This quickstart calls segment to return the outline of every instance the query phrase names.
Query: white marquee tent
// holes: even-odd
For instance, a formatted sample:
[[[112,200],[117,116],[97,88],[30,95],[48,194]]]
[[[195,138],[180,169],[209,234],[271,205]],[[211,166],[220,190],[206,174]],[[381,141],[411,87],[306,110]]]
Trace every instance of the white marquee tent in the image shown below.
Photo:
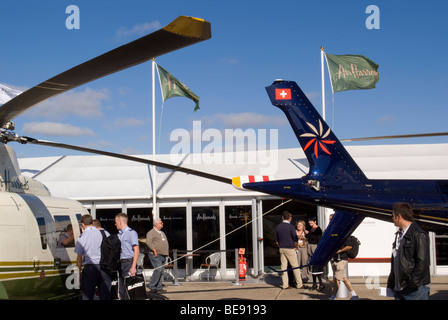
[[[143,164],[102,156],[84,155],[18,159],[23,174],[34,177],[45,184],[54,196],[71,198],[79,201],[88,207],[95,203],[95,207],[120,205],[124,202],[134,205],[152,206],[152,180],[150,166]],[[347,146],[347,150],[369,178],[374,179],[448,179],[448,144],[397,144],[395,145]],[[304,154],[300,148],[272,150],[263,153],[253,152],[209,155],[191,154],[179,156],[173,162],[170,155],[156,155],[156,161],[168,162],[230,178],[236,176],[253,174],[258,175],[269,175],[276,179],[282,179],[304,176],[308,171],[308,163]],[[158,168],[156,180],[157,186],[157,200],[159,205],[169,205],[169,203],[184,203],[186,199],[209,202],[218,201],[233,201],[257,199],[263,199],[268,196],[256,192],[239,190],[230,185],[179,172]],[[366,219],[355,232],[362,242],[361,257],[390,258],[390,248],[395,227],[390,223],[370,219]],[[389,266],[371,264],[351,267],[351,274],[362,275],[372,273],[371,267],[381,274],[387,274]],[[438,273],[448,273],[442,266]],[[152,155],[142,155],[143,158],[152,159]]]

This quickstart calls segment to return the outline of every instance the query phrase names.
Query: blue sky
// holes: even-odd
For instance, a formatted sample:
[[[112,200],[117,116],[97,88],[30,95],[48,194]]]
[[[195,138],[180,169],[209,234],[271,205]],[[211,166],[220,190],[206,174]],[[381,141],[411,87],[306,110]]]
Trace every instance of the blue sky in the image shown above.
[[[438,132],[447,132],[448,104],[448,67],[445,61],[448,49],[446,15],[448,11],[448,2],[440,0],[419,1],[375,0],[307,1],[296,0],[278,1],[227,1],[207,0],[185,1],[151,1],[17,0],[2,3],[0,14],[0,29],[3,36],[0,54],[0,83],[22,90],[33,86],[87,60],[163,27],[180,15],[199,17],[211,21],[212,39],[157,58],[158,63],[191,88],[200,98],[201,109],[193,113],[194,103],[186,98],[173,98],[166,101],[161,115],[162,102],[158,82],[156,88],[157,151],[168,154],[178,142],[170,140],[170,134],[177,129],[193,130],[193,121],[201,121],[202,129],[255,129],[278,130],[280,148],[298,147],[298,143],[282,112],[271,104],[264,88],[278,78],[297,81],[318,110],[322,110],[321,96],[320,49],[322,45],[329,54],[363,54],[379,64],[379,81],[376,89],[340,92],[332,95],[327,68],[325,72],[326,86],[326,120],[340,139],[358,137]],[[151,63],[146,63],[90,83],[43,103],[15,119],[17,134],[128,154],[150,154],[152,150],[152,126]],[[24,146],[13,144],[19,157],[63,155],[80,153],[40,146]],[[80,30],[70,30],[65,27],[68,5],[77,5],[80,11]],[[364,23],[369,16],[365,11],[370,4],[380,8],[380,30],[369,30]],[[438,143],[447,141],[447,137],[434,138],[379,141],[370,143]]]

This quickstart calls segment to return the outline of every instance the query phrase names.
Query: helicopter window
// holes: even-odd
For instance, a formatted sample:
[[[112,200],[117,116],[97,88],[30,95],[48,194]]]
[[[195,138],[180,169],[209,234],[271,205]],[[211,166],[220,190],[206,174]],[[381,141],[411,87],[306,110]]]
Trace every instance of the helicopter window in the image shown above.
[[[47,235],[46,228],[45,219],[41,217],[36,217],[36,220],[38,225],[41,242],[41,245],[43,250],[47,249]]]
[[[73,247],[75,246],[74,239],[73,226],[70,219],[70,216],[66,215],[62,216],[63,215],[59,216],[55,215],[54,217],[55,221],[55,225],[57,238],[58,239],[57,246],[58,248]]]
[[[80,213],[76,214],[76,218],[78,223],[78,226],[80,234],[82,233],[82,229],[81,222],[82,214],[78,214]]]

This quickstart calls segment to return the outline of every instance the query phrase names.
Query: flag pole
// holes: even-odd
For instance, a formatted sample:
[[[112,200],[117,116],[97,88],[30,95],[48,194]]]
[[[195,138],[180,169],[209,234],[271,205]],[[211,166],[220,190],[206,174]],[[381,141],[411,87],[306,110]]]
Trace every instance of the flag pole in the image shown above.
[[[325,90],[324,67],[324,47],[322,46],[320,47],[321,53],[321,74],[322,92],[322,108],[323,112],[322,117],[323,115],[323,119],[325,122]]]
[[[153,57],[152,62],[152,135],[153,139],[152,146],[152,156],[154,162],[155,160],[155,148],[156,150],[155,141],[155,86],[155,60]],[[156,180],[156,167],[153,165],[151,165],[152,185],[152,200],[153,206],[152,215],[154,220],[153,221],[157,218],[158,218],[158,214],[156,196],[157,187]]]

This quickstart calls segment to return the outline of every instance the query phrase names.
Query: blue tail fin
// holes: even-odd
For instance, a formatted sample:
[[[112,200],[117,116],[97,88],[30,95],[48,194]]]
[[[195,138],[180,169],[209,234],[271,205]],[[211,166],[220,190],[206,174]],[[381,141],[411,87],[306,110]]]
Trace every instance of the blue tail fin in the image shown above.
[[[339,183],[363,183],[367,179],[362,171],[348,153],[323,119],[297,84],[291,81],[276,80],[271,86],[265,88],[271,100],[272,104],[281,109],[286,115],[307,157],[310,167],[309,177],[314,179],[321,180],[322,178],[335,180]]]
[[[363,220],[364,216],[358,214],[353,212],[338,210],[337,209],[330,223],[324,233],[318,245],[309,262],[310,265],[319,266],[325,266],[336,253],[340,249],[342,248],[344,243]]]

